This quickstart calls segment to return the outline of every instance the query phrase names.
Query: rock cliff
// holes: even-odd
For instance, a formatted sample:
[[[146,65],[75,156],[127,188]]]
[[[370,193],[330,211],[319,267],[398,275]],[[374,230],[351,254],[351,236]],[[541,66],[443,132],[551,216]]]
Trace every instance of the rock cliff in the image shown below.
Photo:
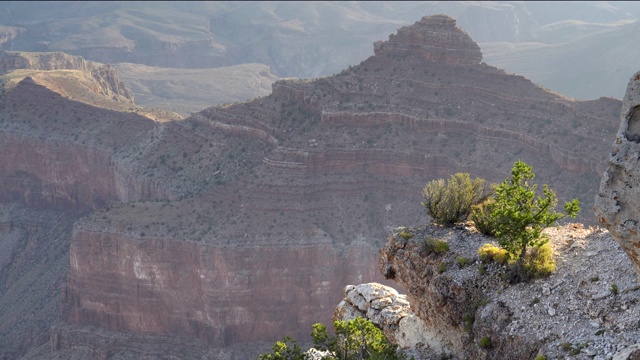
[[[412,311],[421,321],[419,334],[423,334],[424,346],[416,346],[421,358],[435,358],[443,355],[461,359],[533,359],[543,354],[547,359],[557,359],[572,355],[601,359],[631,359],[637,356],[637,343],[640,333],[637,322],[640,309],[637,299],[638,284],[631,263],[606,230],[595,228],[585,228],[580,224],[570,224],[565,226],[547,229],[555,253],[557,269],[550,277],[536,280],[531,283],[507,284],[504,267],[494,263],[481,265],[476,251],[482,244],[494,241],[468,228],[451,229],[434,226],[395,229],[381,252],[379,267],[385,277],[395,280],[404,290]],[[430,253],[424,243],[428,236],[448,243],[450,250],[443,254]],[[482,339],[489,339],[491,346],[482,346]],[[407,240],[407,233],[414,235]]]
[[[640,135],[640,72],[637,72],[630,80],[623,102],[622,111],[620,116],[621,122],[609,159],[609,165],[604,173],[595,205],[596,216],[601,224],[609,230],[625,251],[631,260],[640,279],[640,240],[639,231],[640,213],[636,204],[640,198],[637,187],[640,180],[640,171],[638,167]]]
[[[606,137],[613,136],[620,102],[611,98],[580,102],[546,91],[525,79],[480,63],[478,46],[448,18],[440,16],[400,30],[392,45],[376,44],[383,52],[332,77],[306,81],[279,81],[273,84],[273,95],[241,104],[208,108],[182,121],[156,121],[117,102],[84,101],[64,94],[58,78],[25,77],[9,85],[2,97],[1,150],[13,156],[0,158],[0,199],[30,207],[77,209],[83,214],[70,232],[68,281],[63,292],[62,321],[52,336],[54,349],[63,353],[86,348],[89,340],[103,354],[144,354],[144,345],[135,337],[117,337],[118,332],[133,332],[150,336],[189,336],[205,346],[225,346],[240,342],[273,341],[287,334],[305,339],[313,322],[327,322],[345,284],[383,281],[375,266],[382,238],[397,224],[416,225],[425,221],[419,193],[426,182],[462,170],[495,182],[503,180],[517,158],[532,164],[541,180],[557,190],[561,199],[579,196],[587,205],[595,197],[594,185],[605,165]],[[119,341],[73,336],[93,327],[103,329],[105,337],[115,336]],[[428,46],[412,47],[424,38]],[[430,52],[447,56],[424,57]]]
[[[0,76],[15,70],[24,69],[40,71],[69,70],[76,70],[86,74],[97,83],[92,87],[92,91],[97,94],[111,99],[112,100],[133,104],[133,94],[124,85],[120,80],[118,74],[112,66],[87,61],[82,57],[69,55],[61,52],[41,53],[15,52],[3,51],[0,50]],[[60,80],[55,83],[61,84]]]
[[[471,66],[479,64],[482,59],[482,54],[479,46],[464,32],[456,28],[456,20],[452,17],[445,15],[436,15],[432,16],[426,16],[412,26],[402,28],[395,34],[390,35],[388,42],[375,42],[374,51],[375,56],[396,55],[402,54],[406,55],[419,56],[426,60],[458,65]]]

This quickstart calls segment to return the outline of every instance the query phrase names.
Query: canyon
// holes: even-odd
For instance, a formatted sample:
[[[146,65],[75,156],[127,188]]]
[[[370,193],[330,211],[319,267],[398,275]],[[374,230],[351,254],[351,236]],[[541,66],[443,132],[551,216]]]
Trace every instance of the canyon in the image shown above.
[[[2,274],[16,274],[3,281],[0,303],[15,303],[14,294],[33,294],[29,300],[42,305],[32,318],[28,308],[9,307],[16,312],[0,314],[1,357],[22,358],[137,357],[159,353],[154,344],[189,340],[167,352],[176,357],[212,353],[215,349],[275,340],[287,334],[306,339],[313,322],[329,322],[345,285],[384,280],[377,267],[379,251],[387,234],[398,225],[416,226],[428,221],[420,204],[421,188],[429,181],[463,171],[495,183],[506,178],[515,159],[532,164],[540,182],[549,183],[562,200],[576,197],[590,210],[618,122],[621,101],[610,98],[579,102],[542,88],[528,80],[482,63],[481,48],[446,15],[425,17],[374,45],[374,56],[335,75],[313,80],[281,80],[273,83],[271,95],[238,104],[207,108],[183,120],[171,112],[139,108],[119,86],[116,72],[102,71],[104,82],[97,81],[90,68],[47,69],[7,67],[0,105],[3,111],[0,126],[0,199],[5,210],[2,245],[19,255],[40,230],[51,234],[39,242],[57,238],[51,260],[1,260]],[[44,274],[49,263],[56,268],[45,277],[47,292],[27,277],[31,267]],[[82,82],[60,81],[59,71],[72,71]],[[585,210],[580,221],[594,223],[592,215]],[[63,214],[60,222],[49,220],[53,214]]]
[[[633,2],[470,2],[466,1],[392,2],[383,3],[363,1],[342,3],[304,2],[193,2],[144,4],[132,2],[112,3],[92,2],[78,6],[72,3],[32,3],[12,0],[0,7],[0,49],[13,51],[50,52],[60,51],[117,67],[142,106],[160,106],[187,116],[208,106],[267,95],[272,76],[305,78],[332,75],[373,55],[371,43],[385,37],[398,28],[415,22],[418,15],[450,14],[458,19],[458,23],[483,49],[485,62],[511,73],[516,73],[564,95],[581,99],[592,99],[604,96],[622,98],[628,75],[636,71],[637,49],[627,45],[637,41],[640,8]],[[227,89],[219,89],[221,80]],[[231,75],[236,81],[226,81]],[[217,77],[215,82],[205,80]]]

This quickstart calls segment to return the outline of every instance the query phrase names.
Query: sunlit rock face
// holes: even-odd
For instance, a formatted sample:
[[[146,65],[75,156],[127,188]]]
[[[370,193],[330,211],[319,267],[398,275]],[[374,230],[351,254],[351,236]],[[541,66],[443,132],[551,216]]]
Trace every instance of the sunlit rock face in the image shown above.
[[[595,211],[598,221],[608,229],[630,258],[640,279],[640,208],[638,204],[640,200],[640,73],[638,71],[630,80],[623,102],[621,114],[621,123],[609,159],[609,165],[603,176],[598,195],[596,196]]]

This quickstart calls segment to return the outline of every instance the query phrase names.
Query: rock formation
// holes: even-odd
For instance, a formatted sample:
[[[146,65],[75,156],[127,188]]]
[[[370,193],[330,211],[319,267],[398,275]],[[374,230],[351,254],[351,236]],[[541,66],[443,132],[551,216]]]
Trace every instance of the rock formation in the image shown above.
[[[389,236],[380,256],[379,270],[388,278],[395,280],[405,290],[413,313],[421,319],[430,340],[424,343],[426,358],[436,358],[443,350],[458,359],[532,359],[542,355],[549,359],[563,358],[568,355],[579,355],[599,359],[633,359],[637,354],[637,342],[640,337],[638,322],[640,307],[637,298],[639,288],[632,266],[622,250],[606,230],[595,228],[585,228],[580,224],[570,224],[565,226],[547,229],[556,258],[556,271],[550,277],[536,280],[531,283],[508,284],[504,277],[505,268],[494,263],[481,264],[476,251],[482,244],[494,241],[471,229],[462,227],[453,229],[436,226],[397,229]],[[430,253],[425,246],[425,239],[431,237],[447,242],[450,250],[443,254]],[[489,339],[492,345],[489,349],[480,345],[483,338]]]
[[[370,320],[381,329],[389,341],[405,349],[412,349],[419,348],[429,343],[434,348],[438,340],[430,336],[430,330],[426,328],[421,319],[414,315],[410,308],[409,303],[406,299],[406,295],[400,295],[394,288],[377,283],[367,283],[369,284],[349,285],[344,288],[345,297],[338,305],[334,311],[333,320],[349,320],[359,317],[366,318]]]
[[[609,159],[609,165],[603,175],[599,193],[596,198],[595,208],[596,216],[599,222],[608,229],[630,258],[640,280],[640,209],[637,204],[640,199],[638,184],[640,184],[640,168],[638,168],[638,160],[640,156],[640,74],[638,71],[630,80],[623,102],[621,114],[621,123]]]
[[[456,20],[452,17],[445,15],[435,15],[433,16],[426,16],[412,26],[402,28],[395,34],[390,35],[387,42],[378,41],[374,45],[374,52],[376,56],[402,56],[417,55],[429,61],[466,66],[478,65],[482,59],[482,54],[479,46],[464,32],[456,28]]]
[[[88,61],[80,56],[73,56],[60,52],[40,53],[36,53],[5,51],[0,51],[0,76],[15,70],[35,70],[40,77],[46,77],[47,73],[42,73],[39,71],[70,70],[76,70],[81,72],[91,74],[86,78],[94,80],[96,84],[91,87],[91,91],[101,96],[106,97],[114,101],[126,102],[133,105],[133,94],[124,85],[120,80],[118,74],[112,66]],[[63,72],[64,76],[69,77],[69,72]],[[53,81],[61,85],[65,84],[61,81]]]
[[[0,200],[29,208],[75,210],[75,226],[64,230],[69,266],[68,281],[63,291],[61,326],[53,329],[53,348],[64,354],[90,346],[96,353],[145,354],[139,338],[118,336],[121,331],[151,336],[187,336],[205,347],[276,340],[287,334],[303,339],[314,322],[328,323],[345,284],[384,282],[375,266],[382,238],[397,224],[414,225],[426,222],[419,196],[424,183],[462,170],[495,182],[503,180],[517,158],[532,164],[541,181],[550,183],[562,199],[579,196],[585,204],[595,197],[594,185],[604,167],[604,138],[614,133],[620,102],[611,98],[580,102],[549,92],[522,78],[480,63],[478,47],[447,18],[441,16],[401,30],[393,46],[377,45],[383,52],[335,76],[311,81],[294,80],[274,82],[272,95],[241,104],[208,108],[182,121],[158,121],[126,103],[96,99],[80,100],[69,78],[51,76],[51,70],[19,78],[20,69],[8,73],[3,96],[0,149],[11,156],[0,157]],[[0,356],[21,357],[23,337],[14,336]],[[408,50],[432,28],[427,47],[416,47],[415,55]],[[101,336],[74,336],[93,328],[101,329]],[[448,56],[424,57],[431,52]]]

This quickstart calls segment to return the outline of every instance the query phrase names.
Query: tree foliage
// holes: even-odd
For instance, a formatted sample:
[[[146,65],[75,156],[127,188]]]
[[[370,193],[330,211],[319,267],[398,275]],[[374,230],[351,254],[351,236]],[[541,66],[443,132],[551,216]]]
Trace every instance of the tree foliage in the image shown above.
[[[488,236],[495,236],[494,222],[491,217],[491,213],[493,212],[495,201],[493,198],[490,198],[485,201],[479,204],[474,205],[471,207],[470,220],[474,223],[477,230],[481,233]]]
[[[478,204],[486,200],[491,194],[491,189],[485,183],[484,179],[478,178],[471,180],[469,173],[456,173],[448,180],[441,179],[432,181],[427,184],[423,190],[424,201],[422,204],[426,209],[427,214],[433,218],[435,222],[444,225],[448,225],[465,220],[468,216],[471,210],[472,205]]]
[[[514,165],[512,171],[512,176],[495,187],[495,199],[490,217],[494,225],[494,232],[500,245],[509,252],[510,257],[517,259],[523,258],[528,247],[540,247],[548,241],[548,237],[542,232],[545,228],[551,226],[566,216],[575,217],[580,210],[579,201],[575,199],[564,204],[565,213],[556,212],[557,198],[556,194],[545,184],[541,195],[536,196],[537,185],[530,182],[536,177],[531,166],[518,160]]]
[[[368,320],[359,317],[352,320],[346,321],[336,321],[333,323],[335,332],[335,336],[329,335],[326,327],[322,324],[315,324],[312,334],[315,349],[327,350],[334,354],[338,360],[356,360],[369,359],[373,360],[382,359],[402,359],[403,357],[398,353],[395,345],[388,343],[386,338],[380,329]]]
[[[368,320],[359,317],[348,321],[337,321],[333,323],[335,335],[331,335],[325,325],[321,323],[314,324],[312,329],[311,336],[313,340],[313,347],[318,350],[329,352],[332,356],[326,359],[343,360],[405,360],[404,355],[398,351],[397,346],[388,342],[381,330]],[[304,360],[304,354],[292,338],[286,337],[283,341],[276,342],[273,347],[273,353],[260,355],[259,360]]]
[[[301,348],[297,344],[296,340],[290,337],[286,336],[282,341],[276,341],[272,347],[273,353],[259,355],[258,360],[304,360],[304,356]]]

